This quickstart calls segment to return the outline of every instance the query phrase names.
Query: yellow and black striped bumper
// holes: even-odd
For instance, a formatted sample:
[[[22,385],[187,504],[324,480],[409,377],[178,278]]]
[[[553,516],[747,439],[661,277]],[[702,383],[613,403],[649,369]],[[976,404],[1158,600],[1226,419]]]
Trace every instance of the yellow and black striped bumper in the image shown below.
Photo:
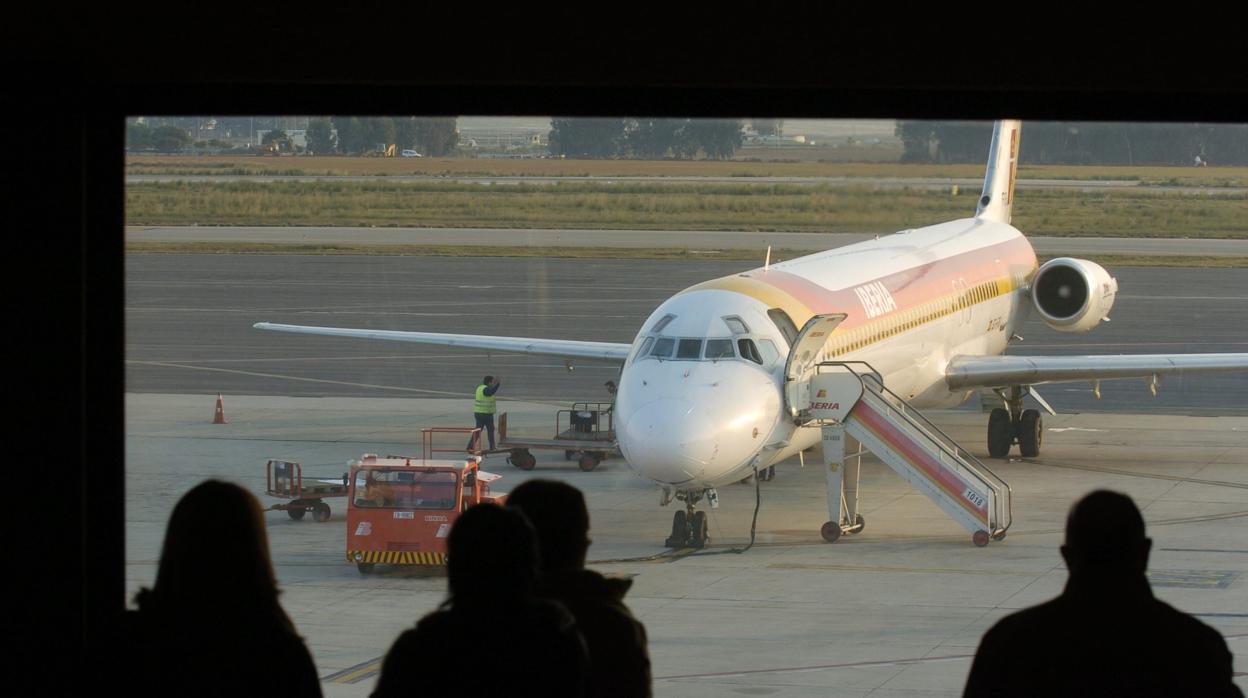
[[[446,554],[433,552],[387,551],[347,551],[346,558],[349,563],[368,563],[414,565],[446,565]]]

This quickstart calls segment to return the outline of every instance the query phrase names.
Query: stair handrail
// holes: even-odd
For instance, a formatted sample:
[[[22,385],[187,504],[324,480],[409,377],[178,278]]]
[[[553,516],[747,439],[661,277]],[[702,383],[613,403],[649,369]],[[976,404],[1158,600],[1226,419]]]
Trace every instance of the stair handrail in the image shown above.
[[[870,387],[871,391],[863,391],[864,398],[872,392],[879,396],[883,405],[901,417],[905,423],[917,430],[934,443],[942,455],[952,460],[952,464],[993,492],[993,499],[998,527],[991,532],[994,537],[1003,535],[1012,524],[1012,489],[1007,482],[989,468],[975,456],[958,445],[956,441],[913,407],[908,407],[905,400],[885,386],[880,373],[865,361],[846,361],[842,362],[822,362],[816,367],[816,371],[823,366],[842,366],[858,377],[865,387]],[[854,369],[853,364],[865,366],[867,370],[862,372]],[[1005,500],[1003,508],[1001,499]],[[949,464],[946,458],[941,459]],[[1004,526],[999,525],[1004,520]]]

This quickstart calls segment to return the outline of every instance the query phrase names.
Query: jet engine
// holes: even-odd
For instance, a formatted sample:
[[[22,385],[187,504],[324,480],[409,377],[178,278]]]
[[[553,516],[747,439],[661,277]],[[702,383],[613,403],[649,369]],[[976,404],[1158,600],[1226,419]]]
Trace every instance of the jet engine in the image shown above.
[[[1103,267],[1090,261],[1072,258],[1055,258],[1042,265],[1037,271],[1032,281],[1031,290],[1032,301],[1044,321],[1053,329],[1064,332],[1083,332],[1091,329],[1107,318],[1116,296],[1117,282]]]

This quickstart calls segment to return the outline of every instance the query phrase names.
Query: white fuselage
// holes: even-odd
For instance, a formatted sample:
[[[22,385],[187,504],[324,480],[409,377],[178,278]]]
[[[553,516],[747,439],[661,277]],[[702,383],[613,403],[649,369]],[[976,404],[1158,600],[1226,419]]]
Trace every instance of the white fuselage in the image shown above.
[[[1011,225],[970,218],[909,231],[709,281],[684,290],[659,306],[640,329],[621,374],[615,410],[616,433],[624,456],[640,475],[679,489],[696,489],[727,484],[816,444],[819,429],[795,426],[784,404],[785,364],[791,341],[809,317],[843,312],[847,317],[828,338],[823,359],[865,361],[881,374],[887,387],[918,407],[955,406],[970,393],[950,390],[945,381],[945,365],[956,355],[1000,355],[1029,305],[1025,286],[1037,267],[1033,249]]]

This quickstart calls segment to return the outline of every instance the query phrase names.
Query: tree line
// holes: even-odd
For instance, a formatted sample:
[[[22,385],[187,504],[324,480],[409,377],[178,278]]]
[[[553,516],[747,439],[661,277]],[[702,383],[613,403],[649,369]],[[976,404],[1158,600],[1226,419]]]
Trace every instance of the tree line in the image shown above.
[[[710,159],[730,159],[743,143],[743,122],[739,120],[715,119],[651,118],[625,117],[621,118],[578,117],[552,119],[549,141],[551,155],[574,158],[611,159],[629,158],[644,159],[692,159],[700,156]]]
[[[306,145],[303,150],[310,154],[362,154],[392,145],[399,149],[411,149],[428,156],[446,156],[458,147],[459,134],[456,117],[373,117],[331,116],[309,118],[306,131]],[[127,124],[126,145],[131,151],[182,152],[194,147],[225,150],[232,148],[229,142],[220,139],[197,144],[189,131],[176,123],[153,125],[136,120]],[[266,145],[288,138],[285,130],[269,127],[258,145]]]
[[[393,144],[399,149],[411,149],[430,156],[445,156],[453,152],[458,146],[459,135],[456,117],[346,117],[337,116],[310,119],[307,131],[307,148],[309,152],[320,154],[338,153],[349,154],[360,154]]]
[[[1154,165],[1192,165],[1204,163],[1218,165],[1248,165],[1248,125],[1237,124],[1083,122],[1024,122],[1019,163],[1039,165],[1059,164]],[[897,122],[895,132],[904,145],[902,162],[983,163],[987,158],[993,124],[989,122],[903,120]]]

